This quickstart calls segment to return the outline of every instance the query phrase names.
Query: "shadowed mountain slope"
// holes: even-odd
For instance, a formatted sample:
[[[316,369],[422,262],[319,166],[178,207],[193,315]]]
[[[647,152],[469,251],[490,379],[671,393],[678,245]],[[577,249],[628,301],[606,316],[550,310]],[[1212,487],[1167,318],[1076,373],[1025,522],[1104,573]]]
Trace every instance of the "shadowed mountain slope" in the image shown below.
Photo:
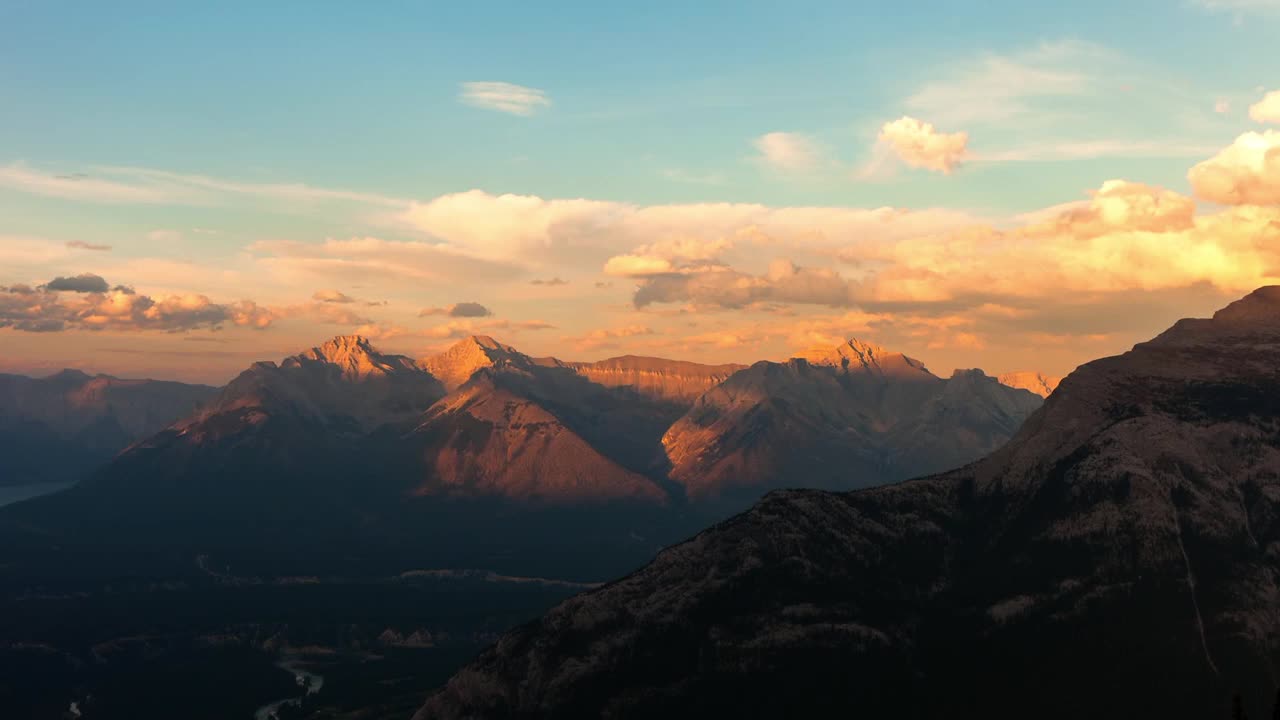
[[[65,370],[43,379],[0,374],[0,485],[78,480],[82,475],[133,443],[192,413],[201,404],[215,396],[215,387],[162,381],[121,379],[105,375],[92,376],[76,370]]]
[[[1208,320],[1187,320],[1125,354],[1084,364],[1069,376],[1007,445],[978,463],[931,478],[857,492],[785,491],[661,554],[640,572],[567,601],[540,620],[507,634],[427,702],[417,718],[733,716],[1069,718],[1226,717],[1238,691],[1251,718],[1270,713],[1280,667],[1280,289],[1269,286],[1231,305]]]

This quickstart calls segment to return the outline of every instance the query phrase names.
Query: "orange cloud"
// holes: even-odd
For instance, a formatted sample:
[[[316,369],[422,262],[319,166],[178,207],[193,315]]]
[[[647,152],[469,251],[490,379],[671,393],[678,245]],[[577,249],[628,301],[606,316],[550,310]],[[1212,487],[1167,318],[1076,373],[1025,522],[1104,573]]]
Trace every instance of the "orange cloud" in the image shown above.
[[[1212,158],[1193,167],[1188,173],[1188,179],[1197,195],[1203,199],[1225,205],[1280,205],[1280,132],[1267,130],[1263,132],[1248,132],[1241,135],[1229,146]]]
[[[248,300],[227,304],[218,304],[201,294],[180,294],[155,299],[121,286],[102,291],[96,289],[65,292],[46,286],[32,288],[23,284],[0,288],[0,327],[31,332],[55,332],[69,329],[135,331],[154,330],[176,332],[204,328],[218,328],[227,324],[258,329],[268,328],[278,316],[275,312]]]
[[[647,326],[639,324],[616,328],[594,330],[580,336],[569,336],[562,339],[566,341],[572,343],[578,351],[587,351],[620,346],[620,340],[654,334],[654,330]]]

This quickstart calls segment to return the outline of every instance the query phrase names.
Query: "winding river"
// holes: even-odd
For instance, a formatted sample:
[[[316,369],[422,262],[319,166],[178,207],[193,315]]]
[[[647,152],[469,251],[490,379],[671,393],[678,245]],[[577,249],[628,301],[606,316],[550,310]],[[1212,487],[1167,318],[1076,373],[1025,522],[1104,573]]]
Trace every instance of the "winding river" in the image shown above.
[[[288,671],[293,674],[301,694],[296,696],[274,701],[258,708],[254,714],[254,720],[277,720],[279,709],[287,705],[295,705],[300,703],[302,699],[316,693],[323,687],[324,681],[323,676],[312,673],[300,667],[297,660],[286,660],[277,663],[277,667]]]

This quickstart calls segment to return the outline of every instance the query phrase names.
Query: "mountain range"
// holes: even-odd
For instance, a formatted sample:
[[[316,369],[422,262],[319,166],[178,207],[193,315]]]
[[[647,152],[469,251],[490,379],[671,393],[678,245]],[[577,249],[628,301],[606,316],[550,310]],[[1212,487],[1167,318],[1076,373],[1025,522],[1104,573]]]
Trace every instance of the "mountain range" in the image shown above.
[[[852,492],[777,490],[749,510],[660,553],[652,563],[627,577],[570,599],[540,619],[509,632],[429,699],[416,718],[791,716],[1048,718],[1228,717],[1237,701],[1237,717],[1270,717],[1280,671],[1280,288],[1268,286],[1206,318],[1186,320],[1124,354],[1087,363],[1065,378],[1007,444],[975,463],[918,480]],[[874,366],[869,354],[851,346],[839,364]],[[791,364],[776,373],[802,375],[815,366]],[[911,378],[917,369],[897,358],[894,371]]]
[[[104,463],[129,444],[155,433],[177,419],[189,415],[218,392],[213,387],[152,380],[125,380],[106,375],[92,376],[78,370],[65,370],[41,379],[0,373],[0,486],[74,481]]]
[[[531,572],[503,547],[514,546],[535,555],[522,538],[538,535],[556,539],[565,556],[589,552],[615,571],[632,568],[662,546],[747,505],[771,489],[794,485],[845,488],[876,485],[972,461],[1007,440],[1042,399],[973,370],[938,379],[916,360],[856,340],[781,363],[720,366],[629,356],[589,364],[531,357],[490,337],[465,338],[442,353],[417,360],[381,352],[362,336],[341,336],[279,362],[256,362],[191,413],[136,441],[68,491],[0,509],[0,533],[17,532],[20,543],[117,544],[145,550],[160,536],[174,547],[301,547],[313,542],[348,542],[352,547],[430,547],[443,562],[505,558],[504,571]],[[457,544],[459,531],[478,540]]]

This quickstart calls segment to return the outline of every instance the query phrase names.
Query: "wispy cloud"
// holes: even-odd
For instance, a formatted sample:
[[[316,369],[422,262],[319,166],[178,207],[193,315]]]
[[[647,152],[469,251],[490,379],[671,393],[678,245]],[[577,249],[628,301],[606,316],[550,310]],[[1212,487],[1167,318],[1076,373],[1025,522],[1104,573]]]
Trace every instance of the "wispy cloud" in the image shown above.
[[[816,143],[809,137],[800,133],[778,131],[761,135],[752,142],[759,153],[758,160],[776,169],[792,172],[800,172],[814,169],[820,163],[821,153]]]
[[[93,202],[131,204],[199,203],[199,197],[188,189],[125,182],[89,176],[83,173],[57,174],[33,169],[19,163],[0,166],[0,187],[16,190],[42,196]]]
[[[69,241],[65,243],[66,247],[74,249],[80,249],[94,251],[112,251],[112,245],[100,244],[96,244],[83,241]]]
[[[1220,148],[1214,145],[1161,140],[1105,139],[1085,141],[1045,141],[1031,146],[974,153],[969,159],[974,163],[1063,161],[1105,158],[1200,158],[1216,153]]]
[[[1106,55],[1106,50],[1074,41],[1041,45],[1031,50],[1011,55],[986,54],[949,72],[945,76],[926,84],[906,99],[906,107],[913,112],[945,125],[963,125],[1004,121],[1033,111],[1031,101],[1036,98],[1083,95],[1090,91],[1090,75],[1079,69],[1081,61]]]
[[[1192,4],[1211,11],[1230,12],[1238,14],[1253,13],[1280,13],[1280,0],[1192,0]]]
[[[301,203],[331,202],[335,201],[396,208],[408,207],[410,200],[373,193],[317,187],[299,183],[263,183],[222,179],[200,174],[189,174],[157,169],[125,166],[97,166],[88,168],[86,172],[60,173],[30,167],[21,162],[0,166],[0,187],[37,195],[89,202],[115,204],[198,205],[219,205],[234,196]]]
[[[551,101],[544,90],[503,82],[484,81],[480,82],[466,82],[462,84],[459,98],[464,104],[520,116],[530,116],[542,109],[551,106]]]

